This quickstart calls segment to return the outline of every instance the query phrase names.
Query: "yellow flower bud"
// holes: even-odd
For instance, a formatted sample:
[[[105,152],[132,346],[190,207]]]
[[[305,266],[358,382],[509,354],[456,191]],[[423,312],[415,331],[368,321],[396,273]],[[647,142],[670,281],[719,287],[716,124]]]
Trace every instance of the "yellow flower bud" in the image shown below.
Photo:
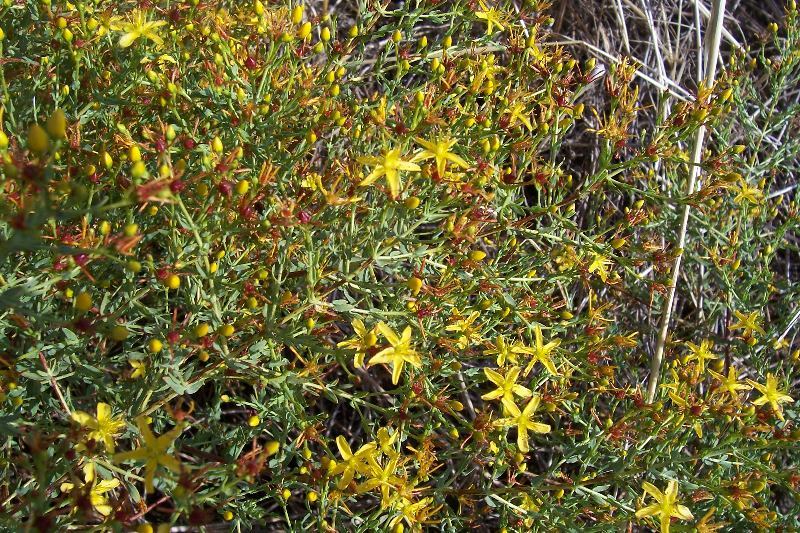
[[[292,9],[291,16],[291,20],[293,24],[298,24],[302,21],[304,9],[303,5],[297,5]]]
[[[250,186],[250,182],[245,179],[238,181],[235,187],[235,190],[237,194],[242,195],[246,194],[248,191]]]
[[[420,200],[417,196],[412,196],[407,198],[404,202],[404,206],[408,209],[416,209],[420,204]]]
[[[311,22],[306,21],[298,30],[297,35],[299,39],[303,40],[307,39],[310,35],[312,30],[312,26]]]
[[[146,177],[148,173],[145,164],[140,160],[135,162],[134,162],[131,168],[131,175],[135,178],[142,178]]]
[[[423,285],[423,281],[419,278],[413,275],[406,283],[407,286],[411,291],[413,295],[417,295],[420,291]]]
[[[75,308],[81,312],[85,312],[91,309],[92,305],[92,299],[90,294],[86,292],[81,292],[76,296],[75,301]]]
[[[115,341],[120,342],[125,340],[130,335],[128,330],[125,326],[119,325],[115,325],[117,326],[112,327],[109,333],[110,338]]]
[[[49,149],[49,138],[47,133],[44,128],[43,128],[36,123],[29,128],[27,143],[29,149],[35,154],[41,156]]]
[[[181,283],[180,277],[175,274],[171,274],[166,278],[165,283],[166,287],[172,290],[175,290],[179,288]]]
[[[61,139],[66,138],[66,132],[67,124],[64,112],[59,108],[54,111],[48,119],[46,125],[47,132],[52,138]]]
[[[274,455],[279,451],[280,447],[280,443],[276,441],[270,441],[265,445],[264,449],[268,456],[270,456]]]

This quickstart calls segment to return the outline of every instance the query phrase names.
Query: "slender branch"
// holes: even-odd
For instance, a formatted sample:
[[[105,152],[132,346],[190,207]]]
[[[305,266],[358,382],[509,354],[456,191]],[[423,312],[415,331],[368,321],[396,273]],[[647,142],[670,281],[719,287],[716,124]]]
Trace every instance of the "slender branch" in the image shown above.
[[[682,218],[678,239],[678,250],[672,269],[672,275],[669,291],[663,305],[662,314],[656,346],[651,361],[651,370],[648,386],[648,402],[652,403],[656,395],[665,344],[669,329],[677,285],[680,273],[683,251],[685,247],[690,210],[690,206],[687,202],[683,209]],[[705,65],[706,71],[703,83],[705,87],[712,87],[715,80],[726,0],[714,0],[712,8],[710,25],[706,37],[706,57]],[[699,184],[700,165],[706,130],[705,126],[700,126],[695,135],[690,168],[687,196],[694,194]]]
[[[39,351],[39,359],[42,364],[45,371],[48,375],[51,386],[56,394],[68,418],[72,415],[71,410],[67,404],[60,388],[48,365],[43,353]]]

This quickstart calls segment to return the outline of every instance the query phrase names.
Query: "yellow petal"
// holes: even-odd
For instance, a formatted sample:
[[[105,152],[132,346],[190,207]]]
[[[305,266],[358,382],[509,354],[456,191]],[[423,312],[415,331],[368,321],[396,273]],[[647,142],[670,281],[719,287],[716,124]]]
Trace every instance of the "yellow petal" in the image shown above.
[[[136,39],[140,36],[137,32],[129,32],[124,35],[120,38],[118,43],[120,47],[125,48],[131,46]]]

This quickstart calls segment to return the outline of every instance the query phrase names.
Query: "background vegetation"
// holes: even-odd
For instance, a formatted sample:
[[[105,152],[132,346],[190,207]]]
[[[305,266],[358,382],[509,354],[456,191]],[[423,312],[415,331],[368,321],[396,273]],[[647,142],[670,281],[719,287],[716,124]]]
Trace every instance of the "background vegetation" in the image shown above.
[[[800,34],[797,6],[729,4],[718,44],[712,35],[720,3],[617,1],[574,9],[571,2],[445,1],[323,3],[5,1],[0,9],[0,475],[0,528],[7,530],[420,530],[794,530],[800,527],[798,421],[798,209]]]

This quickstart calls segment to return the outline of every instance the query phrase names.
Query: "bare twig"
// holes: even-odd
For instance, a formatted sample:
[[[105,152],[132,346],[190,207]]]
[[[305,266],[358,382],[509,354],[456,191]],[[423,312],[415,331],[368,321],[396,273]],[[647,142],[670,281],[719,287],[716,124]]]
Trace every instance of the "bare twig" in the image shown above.
[[[68,406],[57,382],[51,371],[43,353],[39,351],[39,359],[42,364],[45,371],[48,375],[51,386],[56,394],[62,406],[68,417],[71,416],[71,410]]]
[[[690,205],[686,204],[683,210],[682,220],[678,238],[678,248],[672,270],[672,278],[668,293],[663,305],[661,321],[656,346],[651,361],[651,370],[648,386],[648,402],[652,403],[655,398],[666,339],[669,329],[672,310],[678,281],[680,273],[681,262],[686,240],[690,210]],[[711,87],[715,80],[725,7],[725,0],[715,0],[713,4],[711,22],[708,29],[705,49],[706,59],[705,63],[707,67],[703,81],[706,87]],[[696,190],[699,180],[701,155],[706,131],[704,126],[699,126],[695,136],[690,169],[687,195],[692,195]]]

